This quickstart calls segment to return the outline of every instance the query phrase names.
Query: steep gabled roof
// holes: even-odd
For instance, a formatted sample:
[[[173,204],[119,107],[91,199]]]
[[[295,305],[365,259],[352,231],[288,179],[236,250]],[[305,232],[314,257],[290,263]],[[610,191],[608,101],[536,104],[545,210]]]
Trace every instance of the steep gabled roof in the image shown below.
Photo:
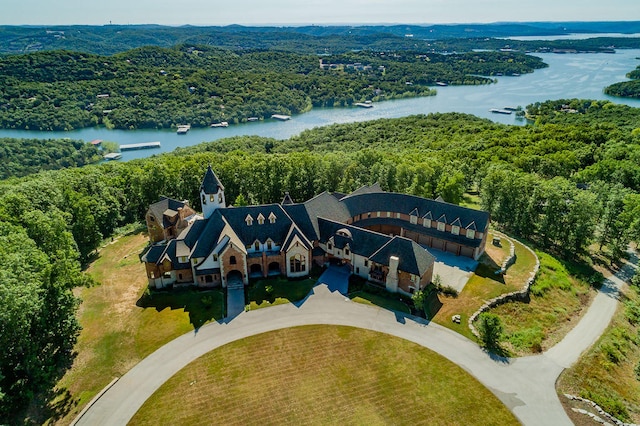
[[[282,246],[282,250],[287,250],[289,245],[293,242],[293,240],[297,237],[307,249],[312,249],[313,247],[312,243],[308,239],[293,223],[291,228]]]
[[[212,216],[205,220],[196,221],[192,227],[193,228],[200,222],[204,222],[204,226],[200,225],[194,231],[195,242],[192,246],[192,251],[191,256],[195,258],[202,258],[208,256],[217,244],[218,237],[226,225],[218,209],[212,214]],[[191,231],[186,239],[185,237],[185,242],[191,241]],[[198,231],[200,231],[196,237],[195,233]]]
[[[150,213],[159,221],[163,221],[161,222],[164,228],[172,225],[172,223],[165,218],[165,213],[171,216],[175,216],[180,209],[187,205],[184,201],[180,201],[163,196],[161,196],[159,201],[150,205],[149,208]]]
[[[391,237],[377,232],[331,220],[322,218],[318,218],[318,223],[320,231],[320,241],[325,244],[329,239],[333,237],[333,241],[337,248],[343,248],[348,244],[351,251],[354,253],[368,258],[381,247],[389,241]],[[338,234],[338,231],[345,228],[351,232],[351,238],[346,237]]]
[[[283,205],[289,205],[294,204],[294,203],[289,193],[290,192],[285,192],[283,199],[280,204]]]
[[[344,204],[327,192],[324,192],[304,203],[305,208],[313,226],[316,235],[319,235],[319,231],[317,222],[317,218],[321,217],[332,220],[345,223],[351,217]]]
[[[213,171],[210,164],[209,165],[202,182],[200,188],[200,192],[203,192],[207,194],[216,194],[220,188],[221,189],[224,190],[224,186],[220,182]]]
[[[156,244],[151,246],[149,250],[141,257],[141,261],[148,263],[157,263],[160,258],[164,252],[167,244]]]
[[[290,218],[279,204],[264,205],[228,208],[218,210],[245,246],[249,245],[258,240],[264,243],[270,237],[276,245],[282,245],[292,224],[292,222]],[[245,218],[249,215],[257,219],[261,215],[263,219],[268,217],[273,214],[275,218],[274,224],[265,219],[262,225],[256,219],[250,227],[246,225]]]
[[[413,241],[405,237],[395,236],[386,244],[373,254],[370,258],[371,261],[384,265],[389,265],[389,257],[394,256],[399,257],[399,262],[398,269],[416,275],[421,276],[433,265],[435,258],[425,249]]]
[[[378,182],[374,183],[376,184],[369,185],[365,185],[357,189],[351,193],[346,196],[348,196],[364,194],[369,193],[378,193],[385,192],[380,186]]]

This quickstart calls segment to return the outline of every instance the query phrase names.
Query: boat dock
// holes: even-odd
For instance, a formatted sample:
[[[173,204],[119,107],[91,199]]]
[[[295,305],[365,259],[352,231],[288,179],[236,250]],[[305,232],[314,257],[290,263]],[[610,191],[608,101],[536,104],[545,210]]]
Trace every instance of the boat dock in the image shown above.
[[[503,114],[508,115],[512,114],[512,111],[504,109],[490,109],[490,112],[499,114]]]
[[[103,158],[108,161],[121,159],[122,158],[122,154],[120,153],[109,153],[105,155],[104,154]]]
[[[358,107],[365,108],[372,108],[373,106],[372,101],[368,100],[368,101],[356,103],[354,105]]]
[[[148,142],[144,143],[128,144],[120,145],[120,150],[123,151],[132,150],[147,149],[160,148],[161,144],[159,141],[155,141],[157,142]]]
[[[189,125],[178,125],[177,130],[177,134],[185,134],[190,130],[191,126]]]
[[[290,120],[291,118],[291,116],[278,114],[273,114],[271,117],[271,118],[282,121]]]

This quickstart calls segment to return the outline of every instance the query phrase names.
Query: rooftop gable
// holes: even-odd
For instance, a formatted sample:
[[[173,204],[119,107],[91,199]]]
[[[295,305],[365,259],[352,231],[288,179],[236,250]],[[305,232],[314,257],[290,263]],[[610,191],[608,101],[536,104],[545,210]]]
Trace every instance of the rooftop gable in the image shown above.
[[[398,269],[402,271],[407,272],[414,275],[421,276],[433,265],[435,258],[425,249],[413,241],[405,237],[395,236],[386,244],[373,254],[370,258],[371,261],[388,266],[390,257],[395,256],[399,258],[399,262]]]

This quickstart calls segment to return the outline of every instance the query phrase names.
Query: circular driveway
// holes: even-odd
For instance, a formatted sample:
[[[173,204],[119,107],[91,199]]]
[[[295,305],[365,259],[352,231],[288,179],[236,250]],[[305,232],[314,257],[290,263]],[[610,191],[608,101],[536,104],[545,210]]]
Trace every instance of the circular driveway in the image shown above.
[[[480,349],[475,343],[444,327],[402,314],[352,302],[337,292],[330,292],[325,284],[317,285],[308,297],[300,303],[276,306],[242,313],[231,320],[208,324],[196,331],[184,335],[168,343],[143,360],[110,387],[76,422],[81,425],[125,425],[147,399],[169,378],[189,363],[202,355],[223,345],[252,335],[294,326],[318,324],[345,325],[386,333],[414,342],[439,353],[463,368],[488,388],[526,425],[572,425],[555,392],[555,381],[563,369],[571,365],[597,339],[607,326],[617,306],[616,292],[623,281],[616,276],[609,279],[594,300],[586,315],[564,340],[542,355],[513,359],[494,357]],[[634,269],[628,265],[616,275],[624,277]]]

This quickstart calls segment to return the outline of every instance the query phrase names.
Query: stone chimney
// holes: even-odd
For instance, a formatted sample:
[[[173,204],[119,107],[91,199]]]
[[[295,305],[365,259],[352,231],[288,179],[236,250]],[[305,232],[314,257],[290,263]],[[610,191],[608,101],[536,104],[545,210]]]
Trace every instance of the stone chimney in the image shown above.
[[[389,270],[386,279],[386,289],[391,292],[398,292],[398,274],[399,258],[396,256],[391,256],[389,259]]]

